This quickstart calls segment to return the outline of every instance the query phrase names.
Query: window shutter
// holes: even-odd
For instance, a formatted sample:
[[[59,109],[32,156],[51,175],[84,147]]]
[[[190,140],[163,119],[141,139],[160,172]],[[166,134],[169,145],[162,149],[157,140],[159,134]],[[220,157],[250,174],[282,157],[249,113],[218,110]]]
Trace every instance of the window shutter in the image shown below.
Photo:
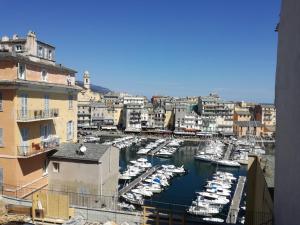
[[[1,112],[3,110],[3,106],[2,99],[3,101],[2,97],[2,93],[0,93],[0,110]]]
[[[3,128],[0,128],[0,145],[3,145]]]

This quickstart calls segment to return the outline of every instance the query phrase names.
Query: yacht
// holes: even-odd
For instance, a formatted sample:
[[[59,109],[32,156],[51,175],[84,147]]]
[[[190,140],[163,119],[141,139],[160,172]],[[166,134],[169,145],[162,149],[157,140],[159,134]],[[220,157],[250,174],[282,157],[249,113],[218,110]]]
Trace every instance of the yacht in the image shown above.
[[[213,208],[209,206],[207,207],[197,206],[197,205],[195,206],[190,206],[187,212],[194,215],[205,216],[210,216],[214,214],[218,214],[219,212],[220,211],[216,208]]]
[[[224,219],[211,217],[207,217],[203,218],[204,221],[216,223],[223,223],[224,221]]]
[[[215,160],[217,161],[213,161],[213,163],[218,165],[221,166],[236,167],[240,167],[240,164],[238,162],[229,160]]]
[[[131,192],[142,195],[143,196],[147,197],[151,197],[153,194],[151,191],[147,190],[146,189],[146,188],[141,187],[139,188],[135,188],[131,190]]]

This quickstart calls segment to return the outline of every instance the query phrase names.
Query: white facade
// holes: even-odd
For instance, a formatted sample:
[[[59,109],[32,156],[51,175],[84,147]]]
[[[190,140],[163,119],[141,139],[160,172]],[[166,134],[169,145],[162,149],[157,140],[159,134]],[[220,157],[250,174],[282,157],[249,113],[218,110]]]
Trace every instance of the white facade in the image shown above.
[[[125,96],[123,99],[123,103],[124,105],[131,104],[136,104],[144,106],[144,97],[137,97]]]

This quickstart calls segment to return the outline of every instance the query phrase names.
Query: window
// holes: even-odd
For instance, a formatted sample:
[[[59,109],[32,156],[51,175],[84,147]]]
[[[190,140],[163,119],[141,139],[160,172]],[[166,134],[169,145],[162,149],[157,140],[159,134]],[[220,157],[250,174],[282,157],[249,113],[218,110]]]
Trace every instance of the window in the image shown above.
[[[51,124],[44,124],[46,125],[41,125],[40,130],[40,135],[42,140],[44,140],[48,138],[51,134],[52,133]]]
[[[24,79],[22,80],[26,79],[26,68],[25,64],[19,63],[18,64],[18,79]]]
[[[53,172],[55,173],[59,173],[60,168],[60,164],[56,162],[53,162]]]
[[[49,50],[48,53],[48,57],[51,61],[53,58],[53,54],[52,50]]]
[[[73,138],[74,129],[73,126],[73,121],[68,121],[67,124],[67,140],[72,140]]]
[[[45,115],[48,116],[49,116],[49,95],[45,95],[44,98],[44,105]]]
[[[38,57],[43,57],[44,55],[44,50],[42,46],[38,46]]]
[[[26,93],[22,93],[24,94],[21,94],[20,98],[21,102],[21,112],[20,116],[23,118],[27,118],[27,111],[28,107],[27,109],[28,103],[27,105],[28,101],[28,95]]]
[[[0,128],[0,146],[3,146],[3,141],[4,143],[3,138],[3,128]]]
[[[0,94],[0,111],[3,111],[3,99],[1,91]]]
[[[41,74],[42,80],[43,81],[45,81],[46,83],[47,79],[47,71],[46,70],[42,70]]]
[[[68,96],[69,104],[69,109],[72,109],[73,107],[73,96],[71,95]]]
[[[23,50],[22,45],[15,45],[15,51],[17,52],[21,52]]]

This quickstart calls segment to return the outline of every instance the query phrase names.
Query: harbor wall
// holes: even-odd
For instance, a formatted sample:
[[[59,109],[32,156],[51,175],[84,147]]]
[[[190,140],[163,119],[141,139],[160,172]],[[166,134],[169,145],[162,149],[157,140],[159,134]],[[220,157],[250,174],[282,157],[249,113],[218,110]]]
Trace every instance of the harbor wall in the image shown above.
[[[255,156],[249,156],[247,178],[246,191],[247,195],[246,206],[246,224],[257,225],[263,224],[268,225],[272,225],[273,219],[273,201],[271,196],[265,179],[264,174],[260,166],[259,157]]]

